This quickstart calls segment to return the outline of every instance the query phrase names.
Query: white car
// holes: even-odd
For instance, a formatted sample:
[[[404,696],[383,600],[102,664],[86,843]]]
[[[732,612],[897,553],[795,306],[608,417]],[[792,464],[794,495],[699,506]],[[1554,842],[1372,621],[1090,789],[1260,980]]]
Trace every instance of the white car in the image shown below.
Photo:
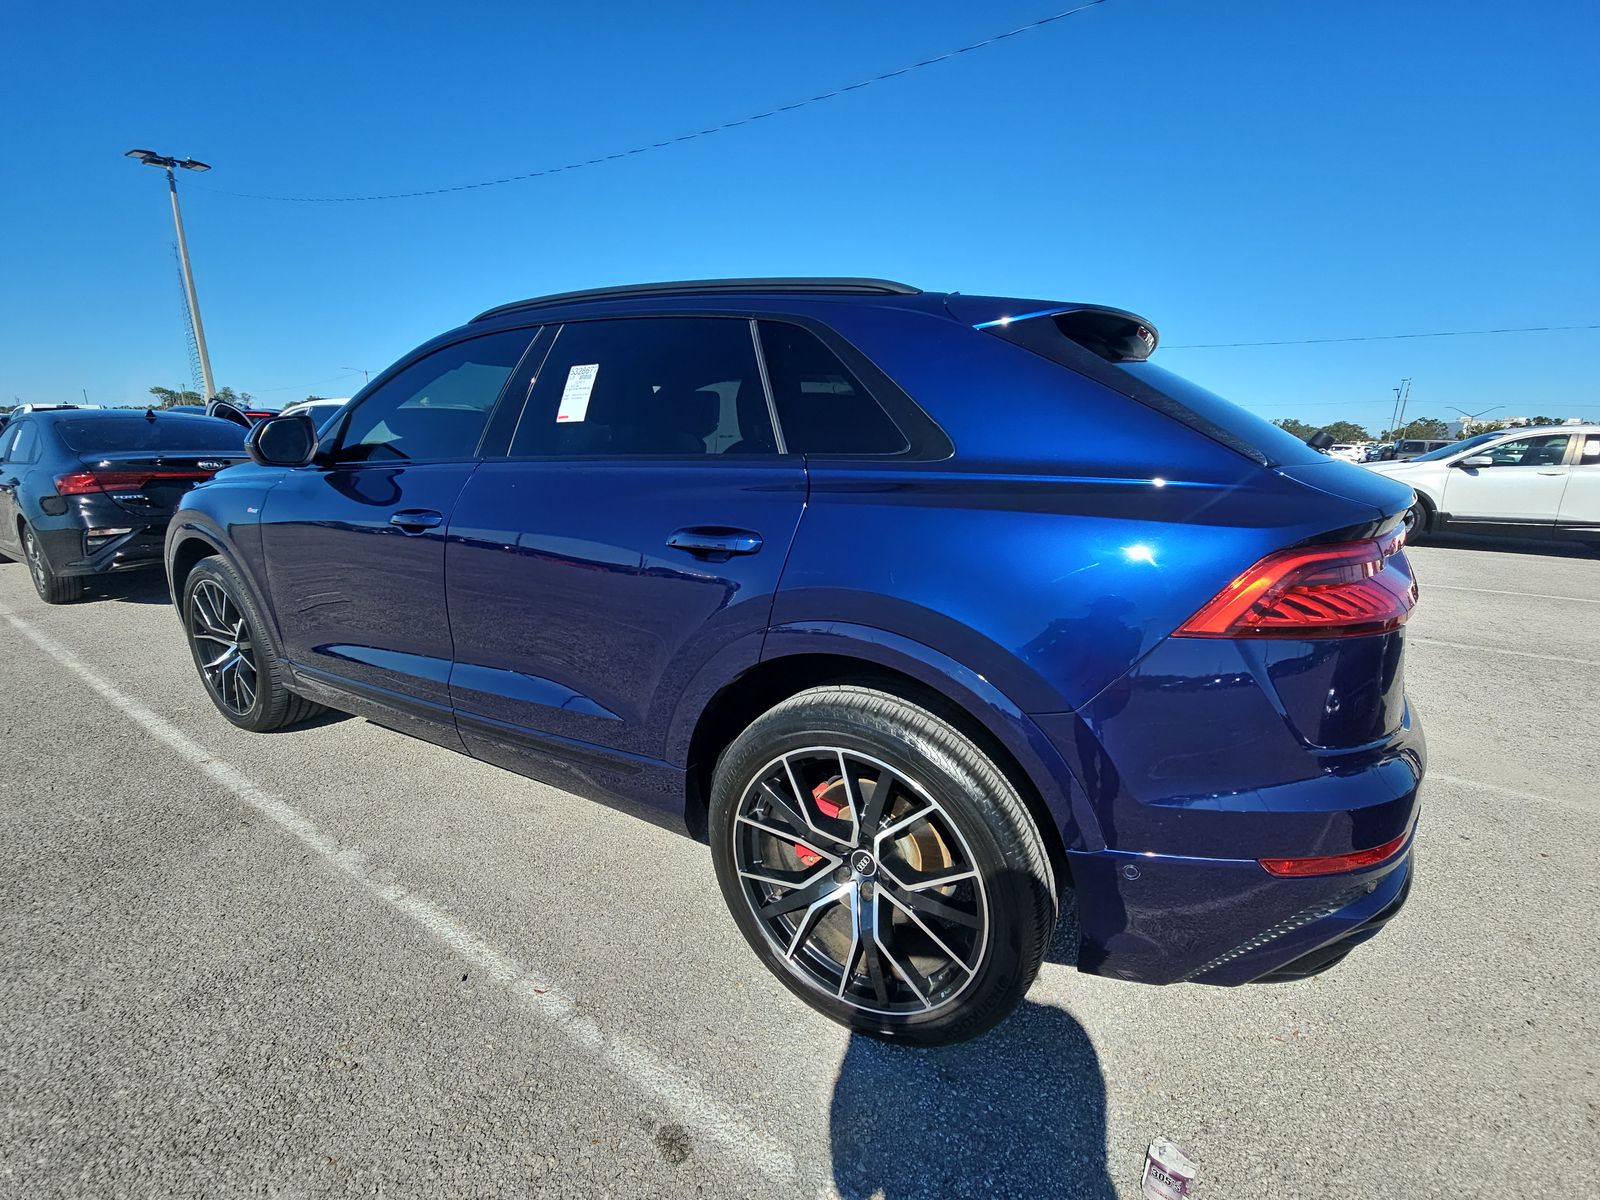
[[[1364,454],[1365,446],[1349,443],[1337,443],[1328,448],[1327,454],[1331,457],[1351,462],[1360,462]]]
[[[1416,532],[1451,531],[1548,536],[1600,542],[1600,424],[1526,427],[1476,435],[1407,461],[1365,463],[1362,467],[1410,485],[1416,493],[1412,527]]]
[[[335,414],[342,410],[349,401],[349,397],[344,398],[321,398],[296,402],[286,406],[281,413],[305,413],[311,417],[319,432]]]

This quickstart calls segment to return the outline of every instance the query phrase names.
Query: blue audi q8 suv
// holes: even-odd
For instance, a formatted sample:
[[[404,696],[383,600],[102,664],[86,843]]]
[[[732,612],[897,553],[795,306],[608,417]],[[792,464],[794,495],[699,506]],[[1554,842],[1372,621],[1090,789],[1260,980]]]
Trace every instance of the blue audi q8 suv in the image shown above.
[[[1158,336],[1142,317],[1097,305],[939,293],[867,278],[662,283],[556,295],[498,307],[427,343],[376,379],[319,432],[303,414],[267,419],[248,438],[252,464],[229,469],[185,497],[165,541],[172,592],[203,683],[222,715],[243,729],[271,730],[335,707],[701,836],[736,925],[772,974],[817,1010],[866,1034],[925,1044],[972,1037],[1006,1016],[1033,981],[1064,905],[1076,912],[1078,969],[1123,980],[1233,985],[1316,974],[1376,932],[1407,897],[1425,747],[1402,684],[1403,626],[1418,595],[1402,545],[1410,488],[1319,454],[1281,430],[1148,361]]]

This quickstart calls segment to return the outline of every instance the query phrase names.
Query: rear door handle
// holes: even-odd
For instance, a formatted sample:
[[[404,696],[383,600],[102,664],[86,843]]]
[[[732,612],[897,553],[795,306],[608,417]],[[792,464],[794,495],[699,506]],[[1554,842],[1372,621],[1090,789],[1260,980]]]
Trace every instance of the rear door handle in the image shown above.
[[[389,524],[398,528],[408,534],[419,534],[442,525],[443,517],[441,513],[429,510],[403,510],[393,514],[389,520]]]
[[[1542,476],[1558,476],[1566,474],[1566,469],[1561,469],[1539,470],[1538,474]]]
[[[723,527],[688,527],[678,530],[669,536],[666,543],[669,547],[717,560],[723,560],[734,555],[754,554],[764,545],[761,536],[753,531]]]

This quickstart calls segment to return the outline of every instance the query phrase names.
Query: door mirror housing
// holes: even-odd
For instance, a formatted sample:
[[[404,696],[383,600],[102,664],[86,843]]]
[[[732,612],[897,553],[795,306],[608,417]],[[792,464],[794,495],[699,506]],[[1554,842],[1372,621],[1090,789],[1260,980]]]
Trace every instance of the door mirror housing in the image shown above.
[[[1484,454],[1478,454],[1469,456],[1456,462],[1455,466],[1467,469],[1475,469],[1491,467],[1495,465],[1494,459],[1490,455]]]
[[[307,465],[314,459],[317,449],[317,430],[309,415],[303,412],[267,418],[256,425],[246,438],[245,447],[252,461],[262,466],[295,467]]]

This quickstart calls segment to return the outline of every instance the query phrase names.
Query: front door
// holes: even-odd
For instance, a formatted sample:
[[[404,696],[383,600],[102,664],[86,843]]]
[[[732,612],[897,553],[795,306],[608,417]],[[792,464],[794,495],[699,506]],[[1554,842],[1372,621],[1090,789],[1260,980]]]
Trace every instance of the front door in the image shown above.
[[[374,718],[430,738],[452,727],[447,690],[451,645],[445,610],[444,543],[446,525],[463,487],[477,465],[477,449],[493,407],[531,338],[531,330],[519,330],[471,338],[435,351],[389,375],[342,419],[323,462],[290,471],[265,497],[260,525],[272,603],[288,658],[307,682],[356,697]]]
[[[1443,504],[1452,521],[1552,525],[1555,521],[1567,480],[1566,456],[1573,436],[1569,433],[1526,434],[1472,453],[1491,457],[1495,465],[1483,467],[1453,466],[1447,473]]]
[[[476,755],[559,782],[573,771],[615,792],[621,775],[658,770],[669,723],[687,687],[714,656],[728,674],[757,662],[778,581],[805,503],[805,470],[798,455],[779,455],[748,319],[659,317],[566,323],[539,369],[506,457],[487,459],[466,485],[452,517],[446,567],[455,659],[450,689],[463,739]],[[681,791],[662,800],[681,808]]]

